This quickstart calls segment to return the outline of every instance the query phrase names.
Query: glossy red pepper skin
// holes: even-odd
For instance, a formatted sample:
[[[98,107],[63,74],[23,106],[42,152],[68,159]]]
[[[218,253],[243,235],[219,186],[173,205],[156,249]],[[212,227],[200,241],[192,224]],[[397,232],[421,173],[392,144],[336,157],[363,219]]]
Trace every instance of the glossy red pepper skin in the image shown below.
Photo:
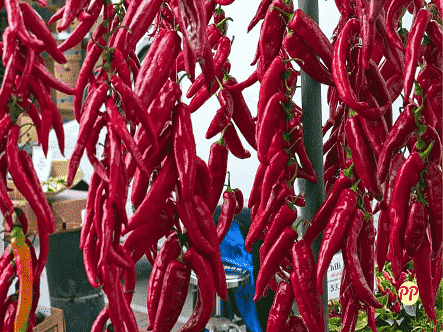
[[[303,319],[299,316],[290,316],[289,320],[287,321],[286,325],[288,329],[288,332],[308,332],[308,329]]]
[[[406,230],[405,233],[405,247],[407,254],[411,257],[413,257],[420,247],[426,234],[426,230],[428,222],[429,216],[428,211],[428,207],[421,202],[413,199],[409,207]]]
[[[253,300],[256,302],[260,299],[266,287],[270,281],[270,279],[274,276],[278,269],[280,264],[291,249],[294,242],[298,237],[297,233],[291,226],[287,226],[282,232],[276,241],[266,254],[265,258],[261,265],[260,270],[257,277],[256,284],[256,289]]]
[[[179,103],[173,111],[173,141],[175,161],[180,181],[181,194],[183,199],[187,200],[191,198],[194,191],[197,167],[196,145],[194,136],[192,133],[192,123],[189,111],[187,105],[183,103]]]
[[[333,76],[329,70],[317,59],[315,54],[311,51],[304,41],[297,34],[293,33],[286,36],[283,41],[283,47],[292,58],[302,59],[305,62],[297,61],[296,62],[302,69],[305,72],[313,79],[322,84],[325,84],[331,86],[335,86]]]
[[[210,124],[205,136],[206,139],[209,139],[222,132],[224,128],[229,125],[230,121],[231,121],[234,109],[234,102],[232,94],[226,89],[222,89],[218,95],[218,99],[221,107],[217,112]]]
[[[217,92],[219,88],[219,84],[214,84],[210,90],[208,90],[206,85],[202,86],[202,87],[191,100],[189,104],[189,108],[191,113],[193,113],[199,109],[209,98]],[[226,62],[224,65],[223,69],[227,72],[229,72],[231,66],[230,62]],[[216,73],[216,76],[220,81],[223,80],[224,73],[222,72],[218,72],[220,73]]]
[[[168,331],[172,329],[179,317],[182,308],[186,300],[190,280],[191,268],[189,264],[185,262],[181,262],[175,259],[167,265],[161,290],[161,294],[155,319],[153,326],[153,331]]]
[[[417,16],[411,29],[408,39],[406,47],[405,56],[405,66],[403,88],[405,98],[404,101],[404,107],[409,103],[409,98],[412,88],[415,75],[415,71],[418,64],[420,53],[420,49],[421,41],[424,35],[426,28],[432,17],[432,15],[427,9],[423,8],[418,11]]]
[[[235,188],[237,189],[234,189],[236,200],[236,207],[234,213],[236,215],[242,212],[242,211],[244,207],[244,197],[242,192],[239,188]]]
[[[308,45],[323,61],[327,67],[327,68],[331,69],[332,59],[332,54],[333,48],[329,40],[321,30],[316,22],[308,15],[304,13],[301,9],[297,9],[287,27],[292,30],[301,38],[305,41]]]
[[[388,134],[388,128],[385,119],[381,117],[377,120],[369,120],[359,115],[357,115],[362,129],[372,148],[377,158],[380,154],[384,143]]]
[[[429,163],[426,168],[426,171],[423,176],[426,186],[426,197],[429,204],[429,216],[432,244],[431,260],[435,260],[442,250],[443,227],[442,196],[442,172],[437,165],[433,163]]]
[[[302,239],[302,240],[295,242],[291,250],[292,257],[293,269],[291,275],[291,282],[297,304],[300,308],[300,312],[309,330],[316,331],[325,331],[325,315],[321,298],[316,286],[315,281],[316,278],[315,273],[316,265],[310,244],[306,241]],[[299,306],[304,304],[304,310]]]
[[[294,299],[294,295],[292,286],[289,282],[281,281],[278,286],[278,289],[275,296],[269,315],[266,329],[269,331],[281,331],[284,327],[287,319],[291,311]]]
[[[181,332],[197,332],[202,330],[206,325],[212,315],[215,304],[215,291],[213,273],[211,266],[207,259],[196,250],[195,247],[191,247],[184,255],[184,260],[191,265],[197,276],[198,297],[196,305],[187,323],[183,327],[178,330]]]
[[[431,248],[429,240],[427,236],[425,236],[421,245],[418,251],[413,257],[414,269],[415,267],[417,281],[417,285],[420,291],[420,298],[423,304],[426,313],[428,317],[432,319],[435,326],[436,320],[435,308],[434,304],[435,300],[433,292],[432,282],[431,265],[430,257],[431,253]]]
[[[262,246],[264,253],[267,253],[271,247],[276,241],[279,236],[282,232],[287,226],[292,226],[293,222],[297,219],[297,211],[295,207],[290,207],[287,203],[283,203],[273,218],[272,223],[266,235],[265,240]]]
[[[210,202],[209,201],[211,193],[211,188],[210,184],[212,183],[212,176],[210,173],[209,168],[204,160],[197,156],[197,169],[195,187],[194,193],[204,200],[205,204],[209,206]]]
[[[284,127],[284,111],[282,105],[286,103],[287,99],[283,92],[278,92],[271,96],[267,103],[259,122],[257,126],[259,129],[257,135],[257,155],[260,162],[264,164],[268,165],[270,160],[267,159],[267,155],[272,142],[275,131]]]
[[[369,265],[363,260],[364,258],[369,260],[369,262],[374,262],[373,257],[365,257],[359,260],[357,246],[357,242],[359,237],[367,236],[369,234],[362,234],[359,232],[364,232],[363,225],[369,224],[372,220],[366,221],[364,214],[361,209],[356,209],[352,218],[350,226],[349,226],[345,242],[342,248],[344,260],[352,283],[354,292],[357,299],[362,301],[368,305],[377,308],[381,308],[382,306],[375,297],[372,291],[373,287],[371,288],[368,280],[365,276],[365,273],[362,264]],[[362,246],[362,252],[363,250],[363,244]]]
[[[248,202],[248,208],[251,209],[257,202],[257,206],[258,206],[260,201],[261,195],[261,190],[264,177],[267,167],[266,165],[260,163],[256,172]]]
[[[229,89],[229,87],[238,84],[237,80],[233,77],[229,77],[228,79],[223,81],[223,83],[230,92],[233,98],[233,111],[232,120],[236,125],[248,143],[256,150],[255,131],[255,124],[248,106],[245,101],[241,91],[234,91]]]
[[[400,37],[397,33],[399,20],[404,14],[409,5],[412,3],[412,0],[397,0],[391,2],[386,12],[386,30],[389,38],[391,42],[395,47],[401,51],[405,52],[405,47]]]
[[[389,238],[391,227],[391,222],[389,218],[389,207],[391,200],[394,183],[395,178],[398,171],[406,160],[402,153],[397,153],[394,157],[391,165],[389,175],[387,179],[384,184],[384,194],[382,203],[380,205],[380,213],[378,223],[378,227],[376,247],[376,260],[380,273],[384,266],[389,245]]]
[[[285,200],[286,197],[293,194],[293,189],[289,187],[287,183],[279,178],[272,187],[269,197],[267,199],[263,200],[258,209],[257,214],[253,217],[251,225],[245,240],[245,247],[248,252],[251,252],[252,246],[260,237],[263,231],[268,223],[270,219],[272,214],[276,212],[281,203]]]
[[[226,190],[223,194],[223,203],[219,221],[217,225],[217,233],[220,244],[229,230],[229,229],[232,224],[233,219],[236,208],[236,194],[234,191]]]
[[[419,173],[424,170],[425,166],[421,156],[417,153],[411,153],[399,170],[395,178],[392,196],[389,208],[389,217],[391,222],[390,245],[390,252],[392,268],[394,274],[395,280],[399,281],[401,270],[401,261],[404,244],[404,235],[407,223],[408,207],[409,200],[412,187],[416,186],[419,180]]]
[[[357,325],[358,316],[359,304],[354,301],[351,300],[346,307],[346,308],[342,315],[342,327],[341,331],[344,332],[348,332],[355,331],[356,323]]]
[[[146,223],[146,221],[160,211],[162,204],[166,201],[177,182],[178,176],[177,170],[172,156],[168,155],[157,177],[153,182],[151,187],[144,199],[138,208],[130,218],[128,225],[124,230],[123,235],[141,226]]]
[[[378,38],[380,38],[383,46],[383,52],[387,61],[391,64],[393,68],[395,73],[403,75],[404,65],[403,58],[400,51],[394,47],[395,48],[391,47],[391,43],[389,39],[388,34],[386,30],[386,22],[382,15],[379,15],[375,22],[376,28],[376,33]],[[396,99],[390,99],[395,100]]]
[[[248,32],[253,29],[254,26],[261,20],[265,17],[269,7],[271,6],[272,2],[272,0],[261,0],[259,6],[255,15],[248,26]]]
[[[154,39],[153,43],[150,45],[149,50],[144,59],[140,69],[134,86],[134,90],[147,107],[149,106],[166,82],[169,75],[168,71],[163,69],[172,67],[180,48],[181,39],[176,31],[161,29]]]
[[[211,243],[217,243],[219,239],[217,231],[211,212],[202,199],[195,195],[192,198],[193,205],[195,210],[200,229],[207,240]],[[217,250],[212,254],[209,260],[214,274],[214,282],[216,291],[219,296],[225,301],[227,301],[228,293],[227,294],[226,278],[222,261],[220,251],[217,245]]]
[[[251,157],[251,153],[247,150],[244,147],[232,122],[230,122],[230,124],[226,127],[224,137],[225,144],[226,144],[230,152],[236,157],[240,159],[246,159]]]
[[[261,27],[260,36],[258,44],[260,55],[257,65],[257,73],[259,81],[261,82],[266,72],[274,58],[279,54],[286,28],[288,18],[284,14],[282,15],[281,11],[290,14],[293,12],[294,8],[292,0],[273,0],[270,8],[267,12]],[[275,8],[279,8],[279,10],[273,9]]]
[[[440,251],[440,253],[435,260],[431,260],[431,273],[432,277],[433,293],[433,297],[435,300],[439,285],[439,281],[441,281],[442,277],[442,273],[443,255],[443,251]]]
[[[288,163],[290,158],[286,151],[281,150],[271,159],[270,164],[266,169],[264,174],[261,192],[261,205],[265,205],[270,195],[272,187],[276,184],[279,177],[284,168]]]
[[[357,193],[349,189],[344,189],[340,194],[334,207],[330,215],[328,222],[326,226],[319,253],[317,267],[317,289],[321,295],[323,292],[323,280],[333,256],[340,248],[341,241],[346,231],[347,227],[351,221],[352,215],[355,211],[358,197]]]
[[[342,191],[352,185],[352,179],[347,176],[341,171],[339,176],[327,197],[321,205],[312,219],[311,222],[303,235],[303,239],[309,243],[312,244],[315,240],[325,229],[332,211],[333,210],[340,195]]]
[[[348,119],[345,128],[346,135],[349,147],[350,147],[355,165],[355,169],[359,178],[362,180],[362,184],[366,187],[372,196],[379,201],[384,197],[376,175],[377,169],[377,164],[374,153],[368,141],[365,137],[358,118],[354,116]]]
[[[387,175],[393,154],[404,146],[407,142],[408,136],[416,130],[416,126],[414,114],[413,112],[415,105],[409,104],[404,110],[397,119],[393,126],[389,132],[382,150],[379,156],[377,167],[377,176],[381,184],[385,181]]]
[[[214,58],[214,69],[216,73],[220,72],[228,57],[230,53],[231,49],[231,40],[225,36],[221,36],[217,42],[217,52]],[[196,79],[189,88],[186,94],[186,97],[189,98],[193,97],[198,91],[205,83],[205,79],[202,73],[201,75],[196,78]]]
[[[212,177],[212,181],[209,185],[211,189],[211,194],[209,200],[209,207],[211,211],[215,211],[222,193],[227,171],[228,159],[229,151],[227,147],[224,143],[215,142],[210,146],[210,151],[208,163],[209,170]]]

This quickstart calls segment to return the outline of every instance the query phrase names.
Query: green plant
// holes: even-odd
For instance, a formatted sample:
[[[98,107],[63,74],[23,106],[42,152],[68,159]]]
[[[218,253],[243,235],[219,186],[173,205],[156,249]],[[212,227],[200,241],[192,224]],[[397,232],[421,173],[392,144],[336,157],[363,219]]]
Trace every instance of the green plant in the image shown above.
[[[429,321],[419,297],[417,302],[411,306],[405,305],[398,300],[397,291],[395,287],[390,280],[393,275],[390,263],[387,263],[382,272],[376,272],[377,282],[379,291],[376,295],[379,302],[383,304],[383,307],[375,310],[377,332],[389,331],[390,332],[426,332],[443,331],[443,278],[441,281],[435,299],[435,310],[437,318],[437,328],[433,325],[432,321]],[[339,332],[341,329],[341,318],[342,308],[338,301],[331,301],[329,308],[329,331],[334,332]],[[367,315],[365,311],[360,311],[356,327],[354,332],[370,332],[371,330],[367,325]],[[405,281],[412,281],[416,283],[414,273],[413,264],[411,261],[407,267],[408,274]],[[388,294],[392,291],[392,295]]]

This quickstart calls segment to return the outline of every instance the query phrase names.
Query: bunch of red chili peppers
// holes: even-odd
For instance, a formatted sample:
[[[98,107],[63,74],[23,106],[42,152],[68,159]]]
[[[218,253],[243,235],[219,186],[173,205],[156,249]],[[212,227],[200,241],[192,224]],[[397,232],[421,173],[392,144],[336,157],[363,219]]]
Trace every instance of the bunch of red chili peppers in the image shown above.
[[[169,331],[175,325],[186,299],[192,269],[197,276],[198,298],[192,315],[180,331],[201,331],[213,313],[215,294],[227,299],[226,281],[219,247],[235,216],[244,206],[240,189],[224,189],[229,152],[241,159],[252,156],[241,143],[238,130],[256,152],[260,163],[248,203],[253,220],[245,242],[248,252],[259,239],[263,240],[260,251],[261,266],[256,283],[255,302],[271,287],[276,293],[267,324],[268,331],[325,331],[325,315],[321,299],[324,277],[334,254],[342,249],[345,265],[340,291],[343,331],[354,331],[359,309],[368,312],[368,325],[375,331],[374,309],[380,306],[373,293],[375,262],[381,271],[387,259],[392,263],[396,288],[405,280],[407,262],[413,259],[421,300],[429,317],[435,321],[434,299],[442,273],[442,164],[441,145],[442,123],[442,1],[403,0],[336,1],[341,18],[330,41],[310,17],[293,6],[292,0],[262,0],[248,30],[263,20],[254,64],[257,68],[244,83],[229,75],[232,41],[226,36],[228,19],[221,6],[232,4],[233,0],[127,0],[114,6],[109,0],[84,1],[69,0],[48,22],[61,21],[57,30],[64,31],[75,18],[81,23],[58,48],[45,23],[27,3],[3,0],[9,20],[1,42],[5,74],[0,91],[1,175],[0,180],[1,210],[10,231],[14,209],[6,185],[7,170],[36,215],[41,248],[38,260],[29,244],[33,273],[33,293],[28,328],[35,324],[35,309],[39,296],[39,279],[47,257],[48,235],[55,231],[55,221],[27,153],[18,149],[19,127],[14,123],[23,111],[33,119],[41,146],[47,153],[49,132],[53,127],[63,154],[64,138],[61,118],[50,96],[51,87],[74,96],[75,119],[80,123],[78,139],[70,161],[67,185],[71,184],[85,151],[94,169],[89,188],[81,241],[87,278],[93,287],[102,287],[110,302],[97,317],[92,330],[101,332],[109,320],[116,331],[137,331],[136,321],[130,306],[136,281],[135,263],[145,254],[154,267],[147,288],[150,331]],[[293,222],[297,219],[296,206],[304,206],[304,193],[295,194],[294,182],[297,177],[316,183],[317,175],[305,150],[301,108],[292,101],[299,73],[291,64],[294,60],[307,75],[328,87],[329,117],[322,134],[332,131],[323,148],[326,197],[300,240]],[[45,67],[41,54],[45,50],[57,63],[67,62],[63,53],[82,41],[103,11],[103,20],[92,33],[75,89],[54,78]],[[220,139],[212,144],[208,162],[197,156],[191,116],[216,92],[220,106],[206,133],[207,140],[220,134]],[[14,297],[5,298],[14,275],[30,269],[12,263],[13,254],[6,250],[1,259],[0,302],[8,325],[18,313]],[[260,91],[255,119],[243,97],[242,91],[259,81]],[[151,44],[142,64],[135,55],[135,46],[153,24]],[[185,95],[191,99],[189,105],[182,102],[179,73],[185,71],[192,84]],[[392,104],[403,91],[404,109],[393,124]],[[414,16],[410,31],[398,26],[407,9]],[[216,227],[211,218],[223,192],[221,219]],[[97,155],[98,134],[106,127],[103,155]],[[317,262],[310,246],[323,233]],[[125,205],[130,194],[134,213],[128,218]],[[373,215],[380,212],[376,244]],[[289,316],[295,299],[301,316]],[[16,213],[26,235],[26,215]],[[163,236],[167,239],[157,254],[157,243]],[[406,158],[400,150],[406,146],[410,153]],[[202,73],[196,77],[195,65],[199,64]],[[378,201],[373,212],[371,205],[373,198]]]
[[[5,68],[3,80],[0,90],[0,136],[2,141],[0,159],[1,164],[0,191],[1,198],[0,208],[5,220],[6,230],[11,232],[12,244],[4,252],[1,258],[0,295],[1,325],[4,331],[31,331],[36,321],[35,313],[40,295],[40,278],[47,259],[49,234],[55,232],[55,219],[42,189],[31,159],[26,151],[18,148],[20,129],[16,123],[19,116],[24,113],[30,116],[36,128],[39,143],[47,154],[49,134],[51,127],[55,130],[61,153],[64,153],[64,135],[62,119],[50,94],[52,88],[72,95],[75,90],[54,77],[46,67],[42,55],[43,50],[59,63],[66,63],[66,58],[59,49],[46,23],[29,4],[10,0],[0,2],[0,7],[6,9],[8,25],[3,32],[1,45],[2,55],[2,62]],[[8,195],[7,178],[8,171],[18,190],[29,203],[37,219],[38,234],[40,239],[40,252],[38,258],[30,241],[26,237],[28,226],[27,218],[23,211],[15,210]],[[18,294],[7,297],[9,288],[17,275],[20,286]],[[20,232],[13,222],[15,216],[21,228]],[[34,100],[38,100],[39,110],[34,104]]]

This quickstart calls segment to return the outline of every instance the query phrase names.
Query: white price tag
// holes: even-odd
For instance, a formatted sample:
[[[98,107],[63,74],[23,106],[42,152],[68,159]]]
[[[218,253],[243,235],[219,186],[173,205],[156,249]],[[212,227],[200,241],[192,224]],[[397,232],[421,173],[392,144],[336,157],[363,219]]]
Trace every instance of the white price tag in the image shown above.
[[[328,292],[328,299],[331,300],[338,299],[340,294],[340,290],[341,278],[343,271],[344,266],[341,252],[334,255],[329,267],[327,274]]]
[[[40,183],[48,180],[50,177],[51,172],[52,168],[52,152],[53,151],[49,150],[46,158],[45,156],[42,148],[38,146],[34,146],[33,148],[32,157],[33,164],[40,182]]]

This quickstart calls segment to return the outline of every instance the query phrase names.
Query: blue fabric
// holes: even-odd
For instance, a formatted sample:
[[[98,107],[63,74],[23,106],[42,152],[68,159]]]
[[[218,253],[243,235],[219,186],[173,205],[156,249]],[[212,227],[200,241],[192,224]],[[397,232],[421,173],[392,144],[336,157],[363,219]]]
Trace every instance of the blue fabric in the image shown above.
[[[258,319],[255,302],[252,300],[255,292],[255,284],[253,272],[253,260],[252,255],[245,250],[245,242],[239,227],[238,223],[234,220],[228,232],[220,246],[221,256],[223,262],[240,268],[247,269],[250,274],[250,283],[244,286],[239,287],[235,292],[235,301],[238,309],[249,330],[255,332],[261,332],[262,330]]]

